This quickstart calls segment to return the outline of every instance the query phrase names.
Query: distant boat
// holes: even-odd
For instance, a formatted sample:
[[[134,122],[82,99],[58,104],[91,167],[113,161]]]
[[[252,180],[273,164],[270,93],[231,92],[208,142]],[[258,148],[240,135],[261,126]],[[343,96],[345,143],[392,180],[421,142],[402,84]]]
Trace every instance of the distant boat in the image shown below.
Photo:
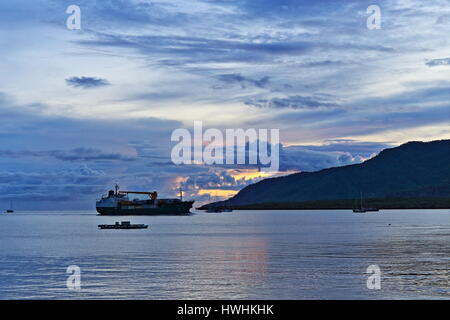
[[[130,221],[122,221],[119,223],[120,222],[115,222],[115,224],[109,224],[111,225],[105,224],[98,225],[98,228],[101,229],[144,229],[148,228],[148,225],[142,224],[131,224]]]
[[[14,213],[12,201],[10,203],[10,208],[6,210],[5,209],[5,213]]]
[[[361,191],[360,202],[360,207],[358,208],[354,208],[353,211],[355,213],[375,212],[378,212],[379,210],[380,209],[371,207],[373,208],[367,207],[366,209],[363,205],[363,198],[362,193]]]

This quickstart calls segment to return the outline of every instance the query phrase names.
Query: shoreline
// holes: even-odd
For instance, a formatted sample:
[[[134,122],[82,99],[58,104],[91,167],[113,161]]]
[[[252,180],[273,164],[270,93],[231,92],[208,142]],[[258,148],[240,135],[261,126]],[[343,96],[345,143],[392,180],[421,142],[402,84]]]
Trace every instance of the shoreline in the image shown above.
[[[296,202],[261,203],[245,205],[234,205],[226,206],[234,210],[351,210],[358,207],[358,202],[353,199],[345,199],[343,200],[320,200]],[[388,210],[423,209],[450,209],[450,197],[448,198],[376,198],[369,198],[364,200],[364,207],[374,207],[383,210]],[[206,210],[209,206],[214,207],[221,207],[222,202],[215,204],[205,205],[195,209],[198,210]]]

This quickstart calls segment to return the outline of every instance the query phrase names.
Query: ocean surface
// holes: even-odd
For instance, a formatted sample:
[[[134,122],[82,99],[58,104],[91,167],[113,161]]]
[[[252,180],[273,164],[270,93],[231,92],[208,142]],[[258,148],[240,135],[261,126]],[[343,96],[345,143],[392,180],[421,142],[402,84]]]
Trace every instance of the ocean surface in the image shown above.
[[[378,213],[355,214],[348,210],[317,210],[313,211],[235,211],[231,213],[196,213],[190,216],[107,217],[99,216],[93,211],[39,212],[21,212],[0,215],[0,299],[424,299],[450,299],[449,273],[450,259],[450,210],[383,210]],[[149,229],[133,230],[97,230],[97,224],[112,223],[121,220],[149,224]],[[66,282],[69,275],[66,271],[69,265],[79,265],[81,289],[76,291],[67,289]],[[380,289],[368,289],[366,271],[371,264],[380,267]]]

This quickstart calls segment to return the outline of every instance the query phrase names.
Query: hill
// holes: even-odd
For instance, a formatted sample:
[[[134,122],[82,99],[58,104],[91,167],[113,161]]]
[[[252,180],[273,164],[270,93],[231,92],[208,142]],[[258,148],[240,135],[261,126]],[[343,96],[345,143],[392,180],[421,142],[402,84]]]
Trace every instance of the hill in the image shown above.
[[[414,207],[431,207],[433,199],[442,204],[438,207],[449,207],[450,199],[450,140],[440,140],[428,142],[409,142],[400,146],[383,150],[376,156],[362,163],[325,169],[315,172],[303,172],[281,177],[265,179],[259,182],[246,187],[228,201],[227,204],[235,208],[281,208],[285,207],[296,208],[302,208],[307,203],[315,202],[316,208],[327,207],[335,207],[338,200],[347,200],[346,205],[341,202],[340,207],[351,207],[351,200],[359,197],[362,192],[365,199],[390,203],[389,207],[405,207],[409,199],[418,205]],[[217,202],[206,206],[222,206],[224,202]],[[395,205],[396,202],[404,204]]]

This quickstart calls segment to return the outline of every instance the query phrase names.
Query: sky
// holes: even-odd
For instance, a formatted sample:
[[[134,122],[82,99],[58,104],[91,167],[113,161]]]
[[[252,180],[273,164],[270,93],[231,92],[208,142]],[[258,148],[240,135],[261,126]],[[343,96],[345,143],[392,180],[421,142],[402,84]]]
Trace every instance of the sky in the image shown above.
[[[230,196],[247,185],[266,177],[357,163],[374,156],[383,149],[414,140],[427,141],[449,138],[450,1],[382,0],[362,1],[240,0],[177,0],[155,1],[133,0],[69,0],[1,0],[0,7],[0,112],[3,120],[0,130],[0,206],[7,208],[12,200],[17,210],[76,210],[95,208],[95,200],[118,183],[122,189],[155,190],[163,197],[175,197],[181,184],[187,198],[196,200],[197,204]],[[176,165],[171,162],[172,132],[178,128],[192,129],[194,121],[202,121],[205,128],[264,128],[280,130],[280,171],[270,174],[259,172],[258,167],[246,165],[213,166],[204,164]],[[66,8],[75,4],[81,9],[80,30],[67,28]],[[380,29],[370,29],[367,25],[369,4],[380,7]]]

